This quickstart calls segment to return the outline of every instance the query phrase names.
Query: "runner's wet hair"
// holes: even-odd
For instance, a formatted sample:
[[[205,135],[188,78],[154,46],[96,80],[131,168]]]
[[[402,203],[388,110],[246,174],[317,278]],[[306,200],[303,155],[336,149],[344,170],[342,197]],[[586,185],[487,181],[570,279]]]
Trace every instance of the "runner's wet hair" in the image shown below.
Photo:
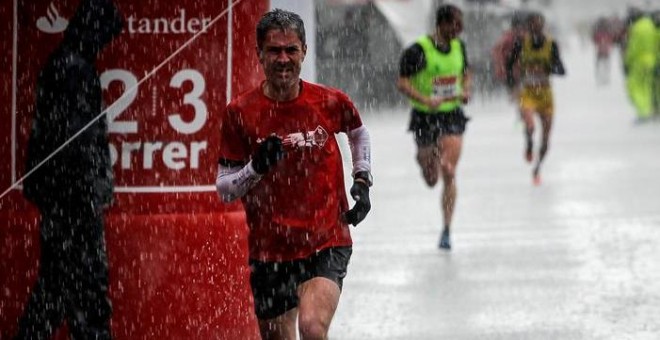
[[[439,7],[436,13],[436,26],[439,26],[441,24],[450,22],[456,18],[461,12],[459,8],[453,5],[444,5]]]
[[[299,15],[292,12],[279,9],[274,9],[264,14],[258,23],[256,28],[257,46],[260,51],[268,31],[275,29],[284,30],[293,30],[301,41],[303,46],[306,46],[305,35],[305,30],[303,21]]]
[[[532,24],[534,21],[535,20],[539,20],[542,26],[546,25],[545,24],[545,18],[543,14],[539,12],[532,12],[528,14],[527,18],[527,22],[528,26]]]

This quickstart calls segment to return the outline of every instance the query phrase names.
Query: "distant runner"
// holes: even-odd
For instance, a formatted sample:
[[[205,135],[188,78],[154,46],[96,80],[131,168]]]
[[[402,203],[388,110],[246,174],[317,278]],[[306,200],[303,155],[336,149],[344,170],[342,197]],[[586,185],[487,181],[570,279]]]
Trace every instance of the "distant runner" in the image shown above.
[[[517,40],[514,44],[514,49],[507,63],[507,80],[509,88],[512,93],[520,92],[520,106],[525,126],[525,138],[526,142],[524,156],[526,161],[530,163],[533,161],[533,135],[535,126],[534,113],[537,113],[542,125],[542,139],[536,163],[533,170],[533,181],[535,185],[540,185],[541,181],[540,172],[540,167],[548,151],[550,135],[554,113],[553,96],[550,81],[550,74],[564,75],[565,71],[557,45],[553,39],[544,33],[544,25],[545,21],[543,15],[539,13],[533,13],[528,16],[528,26],[529,32],[524,38]],[[513,66],[519,59],[521,64],[521,88],[516,90],[513,75]]]
[[[596,79],[598,84],[605,84],[609,83],[610,65],[610,53],[614,40],[610,23],[605,17],[600,17],[595,23],[592,32],[592,40],[596,48],[596,60],[595,71]]]
[[[468,118],[463,114],[462,105],[470,100],[471,83],[464,42],[457,37],[462,32],[462,12],[456,6],[446,5],[439,8],[436,15],[436,29],[433,34],[420,37],[415,43],[404,51],[401,59],[399,77],[397,84],[398,89],[410,99],[412,105],[411,120],[409,128],[413,133],[417,148],[417,159],[426,182],[430,187],[434,187],[441,173],[444,185],[441,205],[444,217],[444,225],[439,244],[440,249],[451,250],[450,226],[454,210],[457,192],[455,174],[462,147],[462,137]]]

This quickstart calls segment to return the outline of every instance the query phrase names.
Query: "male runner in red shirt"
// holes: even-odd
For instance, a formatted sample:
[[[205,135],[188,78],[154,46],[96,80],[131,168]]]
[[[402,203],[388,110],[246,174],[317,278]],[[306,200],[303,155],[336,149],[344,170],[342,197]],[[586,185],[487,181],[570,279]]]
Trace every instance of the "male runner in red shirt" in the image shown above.
[[[370,210],[369,189],[371,185],[370,164],[370,139],[357,110],[348,97],[340,91],[304,81],[299,78],[301,67],[306,51],[304,24],[297,14],[276,9],[265,14],[257,25],[257,51],[266,79],[260,86],[230,102],[222,121],[221,146],[217,184],[219,194],[225,202],[241,197],[245,209],[250,230],[249,241],[252,288],[261,334],[264,339],[296,339],[296,317],[301,339],[325,339],[338,303],[343,280],[352,250],[352,242],[348,224],[358,225]],[[357,203],[349,210],[344,184],[342,157],[334,134],[345,132],[351,145],[354,182],[350,191]]]

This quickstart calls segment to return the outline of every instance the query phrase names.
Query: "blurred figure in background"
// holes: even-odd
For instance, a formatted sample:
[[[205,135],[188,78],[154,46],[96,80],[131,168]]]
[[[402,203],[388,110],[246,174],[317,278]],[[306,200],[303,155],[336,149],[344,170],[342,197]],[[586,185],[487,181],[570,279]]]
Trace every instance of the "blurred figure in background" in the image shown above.
[[[523,11],[515,11],[512,16],[510,29],[502,33],[500,38],[492,49],[493,70],[495,79],[503,85],[507,87],[507,63],[513,51],[514,42],[523,38],[527,31],[527,15],[530,13]],[[517,87],[520,80],[520,63],[518,59],[513,66],[513,80]],[[519,97],[511,95],[509,98],[511,102],[517,105],[519,101]],[[518,108],[516,115],[516,124],[519,124],[522,114]]]
[[[656,63],[654,75],[654,88],[653,92],[654,102],[654,118],[660,118],[660,9],[656,9],[652,14],[653,19],[656,26],[657,35],[656,33],[657,40],[656,43]]]
[[[461,106],[469,101],[471,94],[471,81],[464,41],[458,38],[462,30],[462,11],[453,5],[443,5],[436,11],[436,26],[433,34],[420,37],[415,43],[404,51],[401,58],[397,88],[409,98],[412,106],[411,119],[409,129],[413,133],[417,148],[417,159],[426,182],[431,187],[435,187],[441,174],[444,186],[441,201],[444,223],[439,244],[440,249],[451,250],[450,229],[457,194],[456,183],[456,170],[462,147],[462,137],[468,120]]]
[[[637,9],[631,8],[629,16],[631,24],[628,29],[624,57],[624,69],[626,76],[626,86],[629,97],[636,110],[637,116],[637,122],[645,122],[650,118],[654,110],[653,106],[654,78],[654,74],[657,61],[658,47],[658,34],[655,24],[650,15]]]
[[[550,81],[550,74],[564,75],[565,71],[556,42],[544,33],[544,25],[545,21],[543,15],[539,13],[532,13],[527,18],[529,32],[524,38],[517,40],[514,44],[513,51],[507,63],[507,81],[510,91],[514,97],[520,97],[520,107],[525,125],[525,149],[524,156],[526,161],[530,163],[533,161],[533,137],[535,126],[534,114],[538,114],[541,123],[542,133],[541,144],[533,171],[533,183],[539,185],[541,180],[540,175],[540,167],[548,151],[554,111],[553,96]],[[517,89],[513,73],[513,66],[520,59],[521,69],[521,88]],[[519,95],[515,94],[520,91]]]
[[[66,320],[73,339],[110,339],[111,304],[108,295],[108,266],[105,242],[103,210],[111,203],[113,191],[112,170],[107,136],[108,130],[105,117],[98,119],[103,110],[102,91],[95,61],[102,48],[121,32],[123,19],[111,0],[82,0],[65,31],[63,41],[49,57],[38,78],[36,109],[29,141],[26,170],[31,170],[41,166],[24,180],[24,193],[27,199],[37,205],[41,214],[40,236],[41,250],[39,275],[19,324],[19,332],[16,339],[46,339]],[[73,141],[57,152],[55,150],[81,131]]]
[[[610,69],[610,52],[613,44],[614,38],[613,32],[611,30],[610,21],[604,17],[599,17],[593,25],[591,37],[596,49],[595,73],[597,84],[605,84],[609,83]]]
[[[517,11],[512,14],[510,29],[504,31],[494,46],[491,52],[491,56],[493,64],[493,75],[495,79],[503,85],[507,85],[507,77],[506,64],[513,50],[514,42],[517,40],[522,39],[525,34],[527,29],[526,18],[527,12]],[[516,84],[519,82],[520,74],[520,64],[518,60],[513,66],[513,77]]]

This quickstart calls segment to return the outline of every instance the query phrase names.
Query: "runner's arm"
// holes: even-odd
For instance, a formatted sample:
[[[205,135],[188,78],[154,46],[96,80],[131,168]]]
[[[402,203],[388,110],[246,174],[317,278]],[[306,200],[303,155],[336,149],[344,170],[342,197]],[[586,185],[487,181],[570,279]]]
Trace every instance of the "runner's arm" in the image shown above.
[[[561,75],[565,75],[565,69],[562,61],[560,57],[558,47],[555,41],[552,42],[551,53],[552,57],[551,68],[550,70],[551,74]]]
[[[466,70],[463,77],[463,82],[462,86],[463,90],[463,103],[467,104],[470,100],[472,96],[472,72],[468,69],[466,69]]]
[[[515,83],[513,71],[514,65],[518,59],[522,50],[522,44],[520,40],[515,40],[511,52],[508,56],[506,63],[506,73],[507,85],[509,89],[513,89]]]
[[[251,163],[251,161],[244,165],[241,165],[240,162],[234,162],[222,159],[218,163],[218,171],[216,179],[216,188],[219,195],[223,201],[228,202],[244,196],[263,176],[256,173]]]
[[[397,87],[400,92],[409,98],[415,100],[419,102],[424,103],[428,100],[428,98],[415,89],[412,84],[410,78],[400,76],[397,81]]]
[[[348,132],[348,140],[351,152],[353,166],[352,175],[362,171],[371,172],[370,136],[366,127],[363,125]]]
[[[426,64],[425,58],[422,47],[419,44],[415,43],[404,51],[400,61],[399,72],[399,76],[396,84],[399,91],[410,99],[424,103],[429,99],[414,88],[411,81],[411,77],[413,76],[424,68]]]
[[[341,218],[344,222],[356,226],[365,218],[371,209],[371,205],[369,195],[369,189],[372,185],[371,167],[370,160],[370,139],[368,131],[362,124],[360,127],[351,130],[347,133],[352,155],[353,167],[352,175],[354,180],[350,190],[350,195],[355,201],[355,205],[349,210],[343,213]]]
[[[464,66],[463,73],[462,87],[463,91],[463,97],[462,99],[465,104],[471,99],[472,89],[472,73],[471,71],[466,48],[463,40],[460,40],[463,53]]]

